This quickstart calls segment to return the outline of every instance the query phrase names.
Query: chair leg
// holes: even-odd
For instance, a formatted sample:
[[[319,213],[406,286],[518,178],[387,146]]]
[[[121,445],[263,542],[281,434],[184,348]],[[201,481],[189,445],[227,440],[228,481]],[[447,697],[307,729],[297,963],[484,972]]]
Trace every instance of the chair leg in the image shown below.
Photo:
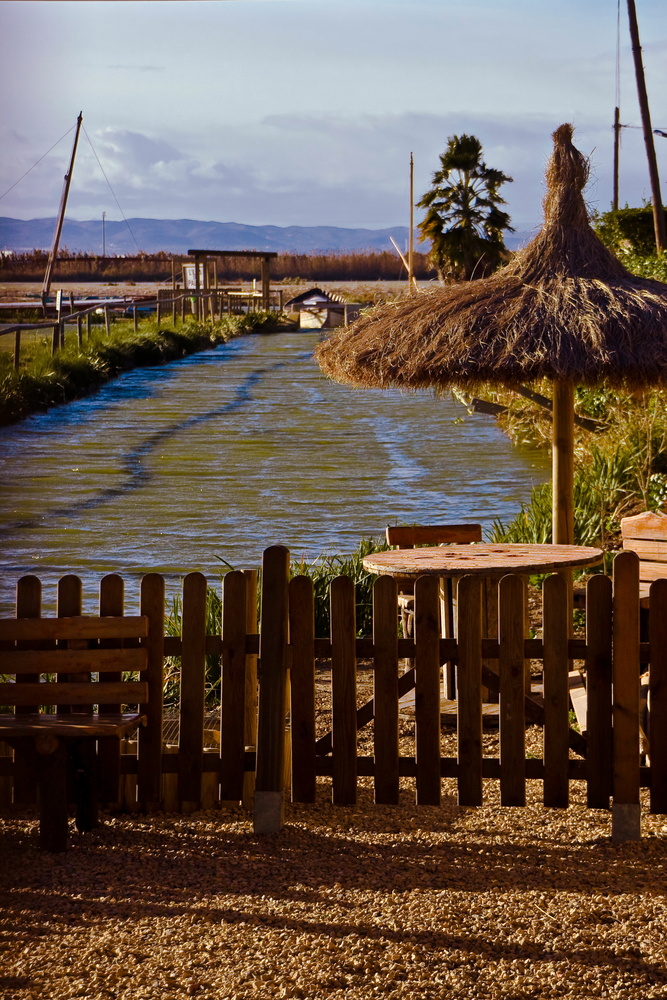
[[[62,740],[58,740],[57,745],[51,749],[38,747],[37,758],[40,804],[40,848],[53,853],[65,851],[67,847],[68,833],[67,780],[67,769],[68,755],[67,748]]]

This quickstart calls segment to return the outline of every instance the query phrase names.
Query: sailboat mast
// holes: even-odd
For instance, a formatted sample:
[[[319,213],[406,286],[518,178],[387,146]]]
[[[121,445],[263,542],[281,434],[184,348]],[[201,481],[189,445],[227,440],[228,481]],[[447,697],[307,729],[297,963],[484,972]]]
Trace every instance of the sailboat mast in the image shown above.
[[[643,66],[636,11],[635,0],[627,0],[629,23],[639,102],[641,114],[645,146],[647,155],[652,196],[653,212],[657,254],[661,254],[667,245],[667,235],[665,223],[665,215],[662,203],[657,162],[652,132],[651,120]]]
[[[42,297],[44,301],[49,293],[54,265],[58,250],[64,219],[75,159],[82,122],[82,111],[77,120],[74,142],[68,171],[65,175],[64,183],[53,242],[48,260],[42,288]]]
[[[412,293],[414,284],[413,264],[414,244],[414,166],[413,155],[411,151],[410,156],[410,204],[409,221],[408,266],[408,280],[410,293]]]

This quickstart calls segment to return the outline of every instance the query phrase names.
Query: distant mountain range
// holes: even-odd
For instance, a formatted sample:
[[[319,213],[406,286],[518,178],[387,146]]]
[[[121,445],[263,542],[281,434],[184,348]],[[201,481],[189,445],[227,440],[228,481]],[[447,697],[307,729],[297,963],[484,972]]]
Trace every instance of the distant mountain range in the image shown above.
[[[107,221],[105,225],[105,247],[107,255],[131,255],[161,252],[185,254],[191,249],[244,250],[261,250],[305,254],[320,252],[392,251],[391,236],[402,250],[407,244],[409,228],[400,226],[378,230],[325,226],[303,227],[251,226],[234,223],[205,222],[193,220],[160,220],[135,218],[124,222]],[[0,218],[0,249],[19,253],[51,249],[56,218],[24,220]],[[103,250],[102,220],[79,221],[65,220],[59,246],[72,252],[101,254]],[[506,244],[512,248],[522,244],[526,234],[516,233],[509,237]]]

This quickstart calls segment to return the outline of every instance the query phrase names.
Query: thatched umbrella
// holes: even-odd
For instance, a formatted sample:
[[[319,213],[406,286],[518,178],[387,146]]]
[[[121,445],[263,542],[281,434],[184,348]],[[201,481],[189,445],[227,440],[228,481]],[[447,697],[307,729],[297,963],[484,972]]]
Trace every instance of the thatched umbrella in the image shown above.
[[[588,161],[572,144],[572,125],[564,124],[554,132],[554,151],[547,170],[547,192],[544,202],[545,221],[541,232],[503,268],[489,278],[432,289],[376,308],[320,345],[315,355],[323,371],[335,380],[363,387],[399,386],[406,389],[467,387],[493,383],[511,388],[525,382],[547,377],[553,380],[553,542],[562,544],[573,543],[573,438],[574,384],[606,383],[632,389],[667,382],[667,285],[630,274],[591,230],[582,192],[588,177]]]

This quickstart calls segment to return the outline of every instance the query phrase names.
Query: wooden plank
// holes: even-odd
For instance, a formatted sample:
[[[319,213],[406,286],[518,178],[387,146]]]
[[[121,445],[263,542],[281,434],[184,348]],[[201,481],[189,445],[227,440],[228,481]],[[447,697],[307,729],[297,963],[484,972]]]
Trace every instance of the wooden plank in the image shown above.
[[[634,552],[620,552],[614,559],[613,570],[613,792],[614,804],[639,804],[639,677],[640,673],[639,652],[639,560]]]
[[[77,706],[91,706],[99,703],[97,699],[103,699],[104,703],[115,702],[126,704],[138,704],[148,699],[148,685],[144,682],[73,682],[68,681],[56,683],[42,682],[38,684],[30,684],[0,683],[0,705],[33,706],[38,695],[41,699],[41,704],[60,706],[70,705]]]
[[[374,659],[374,750],[376,765],[374,786],[376,803],[387,804],[397,804],[399,799],[398,747],[398,635],[396,618],[397,598],[397,588],[395,580],[390,576],[383,576],[376,580],[373,589],[373,635],[375,652]]]
[[[291,660],[291,729],[292,751],[292,801],[314,803],[316,794],[315,745],[315,668],[314,645],[314,591],[312,578],[298,575],[289,582],[289,624],[292,655]]]
[[[649,694],[650,784],[650,812],[661,814],[667,814],[667,581],[662,580],[652,584],[650,595],[649,637],[650,647]]]
[[[288,592],[289,552],[284,546],[273,546],[265,550],[263,559],[260,649],[261,675],[260,673],[255,806],[255,828],[263,824],[257,808],[263,809],[263,802],[268,803],[267,808],[270,812],[270,824],[279,830],[282,823],[282,797],[284,790],[284,751],[285,743],[288,619]],[[258,798],[260,793],[272,793],[272,799]]]
[[[148,636],[141,642],[148,652],[148,665],[145,678],[148,683],[148,693],[146,701],[141,703],[141,712],[147,716],[147,725],[141,728],[138,735],[138,754],[137,793],[139,806],[147,811],[159,808],[161,792],[161,764],[162,746],[164,657],[163,653],[164,633],[164,579],[158,574],[152,573],[144,576],[141,582],[141,612],[148,620]],[[127,803],[131,808],[133,803]]]
[[[632,539],[643,538],[652,539],[667,540],[667,515],[654,512],[644,512],[630,517],[622,518],[620,522],[624,548],[626,539]]]
[[[40,581],[36,576],[31,575],[20,578],[17,585],[17,616],[26,619],[29,626],[36,624],[41,615],[42,586]],[[13,799],[16,804],[31,804],[37,802],[37,782],[34,770],[25,754],[18,749],[15,753],[15,769],[13,787]],[[38,712],[38,704],[34,703],[16,707],[17,714]],[[33,683],[39,680],[39,674],[32,673],[17,678],[17,683]],[[16,646],[22,646],[20,640]]]
[[[356,804],[356,679],[355,638],[356,629],[355,606],[355,590],[353,581],[347,577],[341,576],[333,579],[331,587],[332,694],[333,803],[338,804]]]
[[[147,620],[145,616],[120,616],[112,615],[103,617],[91,616],[61,616],[54,618],[42,618],[37,621],[30,620],[30,616],[24,614],[14,619],[4,619],[0,621],[0,640],[51,640],[119,638],[139,638],[147,636]],[[26,581],[38,579],[35,577],[24,577]],[[112,574],[112,578],[121,579]]]
[[[499,586],[499,650],[500,700],[499,704],[501,776],[500,780],[501,806],[525,806],[525,711],[524,640],[525,624],[524,583],[520,577],[510,575],[503,578]]]
[[[543,667],[544,689],[544,739],[543,756],[545,768],[543,790],[544,805],[552,807],[567,807],[569,802],[568,760],[569,756],[568,732],[569,728],[568,719],[569,704],[568,693],[568,634],[570,619],[570,605],[567,580],[561,575],[555,574],[545,579],[543,587],[543,634],[544,650]]]
[[[641,561],[639,568],[639,577],[642,582],[652,582],[655,580],[667,578],[667,562]],[[631,551],[629,548],[624,551]]]
[[[612,790],[613,765],[612,760],[612,579],[596,573],[588,582],[586,589],[586,656],[585,660],[587,697],[586,716],[588,748],[587,755],[587,803],[590,808],[608,809]]]
[[[257,742],[258,688],[258,646],[251,652],[249,648],[249,638],[258,641],[258,618],[257,595],[258,574],[256,569],[243,570],[246,583],[246,651],[244,721],[245,745],[255,751]],[[254,803],[255,783],[255,774],[254,770],[244,772],[243,797],[243,807],[251,812]]]
[[[447,525],[406,525],[388,526],[386,530],[387,543],[402,548],[408,548],[421,545],[438,544],[461,544],[481,542],[482,538],[482,529],[480,524],[451,524]]]
[[[204,715],[206,658],[205,644],[206,626],[206,602],[207,582],[202,573],[188,573],[183,581],[182,635],[183,647],[181,662],[178,795],[182,811],[189,813],[201,806],[201,793]],[[245,622],[244,616],[240,624]]]
[[[482,805],[482,654],[481,644],[482,634],[482,591],[483,581],[479,578],[468,576],[459,580],[457,601],[459,657],[457,671],[458,727],[458,800],[460,805],[477,806]]]
[[[245,669],[246,665],[245,646],[246,624],[246,578],[241,570],[227,573],[223,581],[222,629],[223,641],[220,730],[221,782],[220,798],[224,801],[241,801],[243,794],[245,735]]]
[[[667,535],[661,539],[648,538],[623,538],[623,550],[634,551],[639,557],[641,561],[654,562],[663,565],[663,572],[667,572]],[[640,579],[642,575],[642,571],[640,566]]]
[[[0,716],[0,730],[7,739],[19,738],[44,734],[51,734],[58,737],[99,736],[119,737],[133,731],[146,720],[140,713],[123,713],[86,715],[74,713],[67,715],[43,714]]]
[[[414,660],[415,718],[416,802],[420,805],[439,805],[441,800],[440,759],[440,616],[439,580],[435,577],[422,577],[415,582],[415,656]]]
[[[19,676],[33,676],[34,674],[55,673],[71,675],[98,672],[142,671],[146,669],[147,655],[145,649],[74,649],[64,648],[53,650],[17,650],[0,653],[0,672],[4,674],[15,674]],[[77,642],[90,640],[72,640]]]
[[[100,802],[106,804],[118,804],[120,800],[120,740],[115,738],[101,738],[98,744],[98,785]],[[99,612],[100,617],[118,617],[123,615],[124,605],[124,580],[117,574],[106,574],[100,582]],[[122,680],[122,670],[127,668],[123,664],[122,668],[115,668],[108,671],[100,672],[100,679],[109,682],[117,682]],[[124,642],[121,638],[105,638],[100,640],[100,649],[118,650],[122,649]],[[122,706],[118,703],[104,703],[98,706],[100,713],[120,713]],[[141,653],[146,656],[145,649]]]

